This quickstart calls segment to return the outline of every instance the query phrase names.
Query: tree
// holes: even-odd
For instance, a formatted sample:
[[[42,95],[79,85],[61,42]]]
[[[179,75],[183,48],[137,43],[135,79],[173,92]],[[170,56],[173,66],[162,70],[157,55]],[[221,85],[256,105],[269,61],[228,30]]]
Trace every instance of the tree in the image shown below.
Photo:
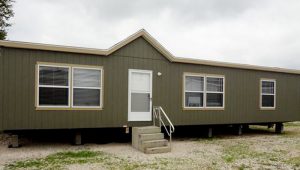
[[[8,22],[10,18],[14,16],[14,13],[12,9],[12,5],[14,1],[15,0],[0,0],[0,40],[4,40],[6,38],[7,34],[7,27],[10,27],[11,25],[12,24]]]

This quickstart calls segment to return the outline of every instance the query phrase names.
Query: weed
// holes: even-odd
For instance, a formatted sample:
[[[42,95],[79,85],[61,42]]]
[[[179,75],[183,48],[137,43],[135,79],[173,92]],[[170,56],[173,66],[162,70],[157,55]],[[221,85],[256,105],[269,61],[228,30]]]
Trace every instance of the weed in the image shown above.
[[[300,167],[300,156],[296,156],[298,157],[294,157],[287,160],[286,162],[296,167]]]
[[[288,122],[283,124],[285,125],[283,126],[295,127],[300,126],[300,122]]]
[[[18,161],[13,163],[6,166],[9,169],[27,169],[31,168],[36,169],[53,169],[53,167],[60,169],[65,165],[74,164],[83,164],[89,162],[102,162],[107,159],[109,157],[102,152],[83,151],[79,151],[77,152],[60,152],[53,154],[50,155],[44,158],[35,159],[31,159],[23,161]]]

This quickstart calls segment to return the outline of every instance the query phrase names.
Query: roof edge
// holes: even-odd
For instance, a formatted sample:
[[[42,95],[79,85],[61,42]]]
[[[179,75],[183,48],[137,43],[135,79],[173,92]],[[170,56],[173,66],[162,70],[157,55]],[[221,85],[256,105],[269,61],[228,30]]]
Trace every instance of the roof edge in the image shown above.
[[[259,66],[258,65],[244,64],[227,62],[223,62],[208,60],[197,59],[189,58],[176,57],[174,62],[182,63],[197,64],[213,66],[220,67],[234,68],[241,69],[254,70],[263,71],[276,72],[283,73],[296,74],[300,74],[300,70],[294,69],[289,69],[277,67]]]
[[[7,47],[15,48],[30,49],[42,50],[51,51],[67,52],[76,53],[92,54],[97,55],[105,55],[107,52],[107,50],[96,49],[92,48],[87,48],[70,46],[56,45],[49,44],[35,43],[28,42],[14,41],[0,40],[0,46]]]
[[[243,64],[226,62],[222,62],[207,60],[188,58],[176,57],[171,53],[164,47],[144,29],[140,30],[121,41],[111,47],[107,49],[103,49],[87,48],[70,46],[56,45],[36,43],[25,42],[15,41],[0,40],[0,46],[14,48],[31,49],[62,52],[79,53],[83,54],[102,55],[106,56],[111,54],[116,51],[138,38],[142,37],[148,42],[157,50],[171,62],[207,65],[212,66],[223,67],[243,69],[264,71],[275,72],[294,74],[300,74],[300,70],[292,69],[288,69],[276,67],[259,66],[255,65]]]

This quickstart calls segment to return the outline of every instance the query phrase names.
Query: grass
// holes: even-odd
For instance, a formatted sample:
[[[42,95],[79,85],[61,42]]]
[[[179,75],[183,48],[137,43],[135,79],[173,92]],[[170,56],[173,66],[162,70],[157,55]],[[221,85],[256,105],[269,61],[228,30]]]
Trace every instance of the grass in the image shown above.
[[[71,152],[59,152],[48,156],[44,158],[32,159],[14,162],[10,164],[6,165],[5,169],[13,169],[11,170],[20,169],[52,169],[64,169],[67,165],[82,164],[96,164],[101,167],[105,167],[109,169],[122,169],[126,170],[141,169],[166,169],[171,166],[175,163],[180,165],[186,165],[185,163],[189,162],[192,163],[192,161],[187,159],[178,159],[180,158],[172,159],[162,158],[158,159],[158,158],[154,161],[145,163],[130,161],[113,155],[102,152],[96,152],[84,150],[83,151]]]
[[[53,169],[54,167],[57,169],[61,169],[63,166],[72,164],[77,163],[81,164],[98,161],[103,162],[109,158],[106,153],[101,152],[83,151],[79,151],[77,152],[60,152],[53,154],[50,155],[44,158],[35,159],[31,159],[23,161],[18,161],[11,164],[7,165],[7,169],[30,169],[28,168],[37,169]]]
[[[239,145],[228,146],[230,147],[225,147],[223,153],[224,155],[222,157],[225,162],[230,163],[236,161],[238,159],[242,159],[254,155],[254,152],[252,152],[249,150],[249,146],[244,144],[237,144]]]
[[[283,126],[292,127],[299,127],[300,126],[300,122],[288,122],[283,124],[285,125]]]
[[[286,162],[290,164],[295,166],[296,167],[300,167],[300,156],[296,156],[298,157],[294,157],[287,160]]]

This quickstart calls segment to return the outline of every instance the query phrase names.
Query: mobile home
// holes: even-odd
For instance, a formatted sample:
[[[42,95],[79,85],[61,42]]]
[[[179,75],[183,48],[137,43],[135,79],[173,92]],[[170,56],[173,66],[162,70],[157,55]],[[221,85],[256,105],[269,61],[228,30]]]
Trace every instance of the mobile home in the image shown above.
[[[108,49],[104,50],[11,41],[0,41],[0,130],[7,132],[38,129],[74,129],[120,127],[141,127],[153,124],[153,112],[157,109],[162,109],[174,126],[187,125],[224,125],[276,124],[280,130],[283,122],[296,121],[300,120],[300,71],[298,70],[211,61],[176,57],[167,50],[143,29]]]

